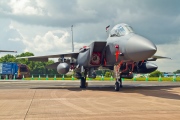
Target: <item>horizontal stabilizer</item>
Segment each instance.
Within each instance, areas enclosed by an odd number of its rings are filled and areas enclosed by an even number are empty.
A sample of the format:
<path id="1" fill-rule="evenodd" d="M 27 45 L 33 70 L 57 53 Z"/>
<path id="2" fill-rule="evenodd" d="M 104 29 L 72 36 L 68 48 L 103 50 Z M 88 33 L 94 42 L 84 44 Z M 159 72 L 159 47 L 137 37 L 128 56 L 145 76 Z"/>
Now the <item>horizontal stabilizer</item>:
<path id="1" fill-rule="evenodd" d="M 147 61 L 156 61 L 158 59 L 172 59 L 168 57 L 158 56 L 155 55 L 153 56 L 152 57 L 147 59 Z"/>

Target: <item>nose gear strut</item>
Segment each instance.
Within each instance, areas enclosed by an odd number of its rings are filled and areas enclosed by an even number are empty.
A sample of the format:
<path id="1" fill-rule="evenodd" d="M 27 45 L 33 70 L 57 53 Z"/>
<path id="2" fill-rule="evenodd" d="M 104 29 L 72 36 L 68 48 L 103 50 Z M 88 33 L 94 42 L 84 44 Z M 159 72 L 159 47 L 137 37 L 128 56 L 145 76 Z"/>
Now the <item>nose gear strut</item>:
<path id="1" fill-rule="evenodd" d="M 120 89 L 121 87 L 122 89 L 122 82 L 121 73 L 119 71 L 121 66 L 123 62 L 118 63 L 120 64 L 114 66 L 114 71 L 116 80 L 115 85 L 115 91 L 119 91 Z"/>
<path id="2" fill-rule="evenodd" d="M 119 91 L 120 89 L 121 87 L 122 89 L 122 74 L 128 72 L 130 72 L 127 74 L 131 75 L 133 73 L 135 65 L 135 62 L 131 62 L 127 63 L 127 62 L 124 64 L 123 65 L 123 61 L 119 61 L 121 62 L 117 65 L 114 65 L 114 72 L 116 80 L 115 85 L 115 91 Z M 124 65 L 124 67 L 122 66 Z"/>

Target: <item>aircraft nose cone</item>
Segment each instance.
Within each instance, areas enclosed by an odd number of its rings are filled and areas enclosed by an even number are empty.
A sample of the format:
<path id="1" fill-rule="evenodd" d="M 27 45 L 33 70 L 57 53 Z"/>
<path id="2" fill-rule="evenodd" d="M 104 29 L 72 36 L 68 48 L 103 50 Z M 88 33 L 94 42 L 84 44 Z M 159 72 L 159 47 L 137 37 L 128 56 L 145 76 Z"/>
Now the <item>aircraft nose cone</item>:
<path id="1" fill-rule="evenodd" d="M 128 42 L 126 47 L 126 51 L 128 56 L 131 60 L 136 61 L 147 60 L 145 59 L 149 58 L 155 54 L 157 50 L 157 48 L 152 42 L 145 38 L 141 36 L 137 35 L 136 35 L 132 37 L 128 40 Z"/>

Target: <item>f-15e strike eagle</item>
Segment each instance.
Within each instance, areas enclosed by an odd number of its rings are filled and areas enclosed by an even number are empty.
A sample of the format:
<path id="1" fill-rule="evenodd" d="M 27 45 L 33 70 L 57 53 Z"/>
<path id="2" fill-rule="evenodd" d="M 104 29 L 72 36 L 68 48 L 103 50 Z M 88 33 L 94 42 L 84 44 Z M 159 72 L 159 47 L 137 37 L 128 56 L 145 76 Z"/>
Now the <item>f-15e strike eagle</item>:
<path id="1" fill-rule="evenodd" d="M 155 56 L 156 50 L 157 52 L 157 47 L 151 41 L 146 38 L 134 33 L 132 27 L 127 24 L 122 23 L 114 26 L 110 32 L 108 37 L 106 41 L 95 41 L 88 46 L 83 47 L 77 52 L 57 54 L 57 55 L 34 56 L 24 57 L 17 58 L 17 59 L 26 58 L 33 61 L 48 61 L 48 58 L 59 58 L 59 62 L 47 66 L 47 68 L 55 68 L 59 74 L 65 74 L 71 69 L 75 71 L 77 78 L 81 80 L 80 88 L 86 88 L 86 77 L 92 78 L 96 77 L 95 71 L 100 67 L 107 68 L 114 71 L 114 77 L 116 78 L 115 87 L 115 91 L 119 91 L 122 86 L 122 78 L 132 78 L 134 73 L 149 73 L 155 71 L 158 67 L 154 64 L 147 61 L 155 61 L 160 58 L 166 58 L 168 57 Z"/>

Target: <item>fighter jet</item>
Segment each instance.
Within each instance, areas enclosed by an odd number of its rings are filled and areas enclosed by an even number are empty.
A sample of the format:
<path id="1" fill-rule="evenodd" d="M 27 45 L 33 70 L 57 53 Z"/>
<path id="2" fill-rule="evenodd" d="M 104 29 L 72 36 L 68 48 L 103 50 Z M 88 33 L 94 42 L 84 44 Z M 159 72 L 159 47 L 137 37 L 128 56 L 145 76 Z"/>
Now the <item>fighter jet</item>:
<path id="1" fill-rule="evenodd" d="M 81 80 L 80 88 L 86 88 L 86 80 L 87 74 L 89 78 L 95 78 L 96 76 L 95 70 L 96 70 L 100 67 L 107 68 L 113 71 L 116 79 L 115 86 L 115 91 L 119 91 L 122 86 L 122 78 L 132 78 L 134 73 L 150 73 L 156 70 L 158 66 L 148 61 L 155 61 L 160 58 L 166 58 L 168 57 L 155 56 L 157 49 L 156 45 L 152 42 L 146 38 L 135 33 L 130 25 L 123 23 L 114 26 L 109 33 L 108 37 L 106 41 L 96 41 L 92 42 L 89 46 L 83 46 L 79 51 L 75 52 L 58 54 L 54 55 L 36 56 L 24 57 L 16 58 L 19 59 L 26 58 L 33 61 L 48 61 L 48 58 L 59 58 L 59 62 L 47 66 L 47 68 L 55 68 L 59 74 L 66 74 L 71 68 L 77 74 L 74 76 Z"/>

